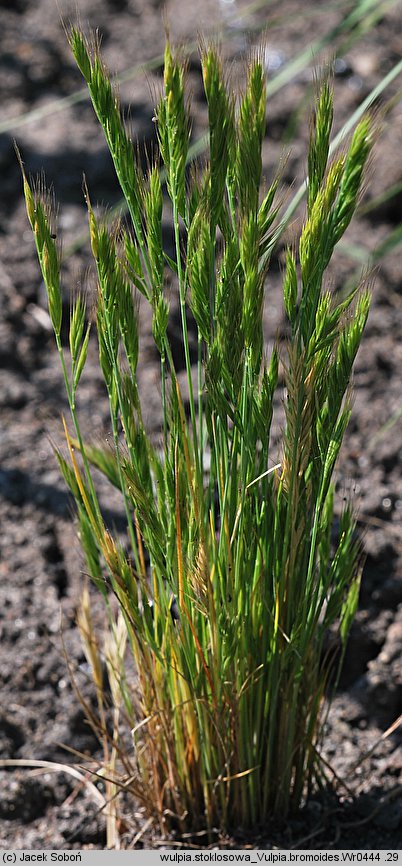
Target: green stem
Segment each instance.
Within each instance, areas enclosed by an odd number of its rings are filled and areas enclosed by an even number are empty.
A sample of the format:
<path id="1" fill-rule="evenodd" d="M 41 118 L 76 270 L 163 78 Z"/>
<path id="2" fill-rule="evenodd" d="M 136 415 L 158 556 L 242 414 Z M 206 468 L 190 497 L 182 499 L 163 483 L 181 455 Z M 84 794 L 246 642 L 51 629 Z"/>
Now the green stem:
<path id="1" fill-rule="evenodd" d="M 297 394 L 297 402 L 296 417 L 294 421 L 294 430 L 292 447 L 292 451 L 289 468 L 290 472 L 290 482 L 287 497 L 286 517 L 281 560 L 281 575 L 285 573 L 291 538 L 295 520 L 297 516 L 294 512 L 293 507 L 293 496 L 299 464 L 299 442 L 302 420 L 303 406 L 305 397 L 304 386 L 304 366 L 301 375 L 301 382 L 298 383 Z M 299 358 L 301 349 L 299 344 L 297 355 Z M 284 593 L 286 588 L 283 588 Z"/>
<path id="2" fill-rule="evenodd" d="M 111 418 L 113 435 L 119 478 L 124 504 L 129 536 L 134 557 L 137 573 L 142 574 L 141 569 L 138 551 L 137 541 L 134 528 L 130 507 L 127 495 L 126 486 L 121 463 L 120 454 L 120 448 L 118 428 L 112 411 L 110 412 Z"/>
<path id="3" fill-rule="evenodd" d="M 245 355 L 242 390 L 241 395 L 241 424 L 242 426 L 240 448 L 240 472 L 241 480 L 240 513 L 237 533 L 239 541 L 240 548 L 237 553 L 236 560 L 236 572 L 235 576 L 236 586 L 236 594 L 239 592 L 241 580 L 240 569 L 242 562 L 244 510 L 246 496 L 248 461 L 248 446 L 246 440 L 246 433 L 248 422 L 248 414 L 249 402 L 248 398 L 251 357 L 251 350 L 246 346 Z"/>
<path id="4" fill-rule="evenodd" d="M 202 338 L 198 331 L 198 346 L 197 369 L 198 395 L 198 411 L 199 433 L 199 460 L 201 477 L 203 480 L 203 474 L 204 440 L 203 398 L 203 387 L 202 364 L 202 351 L 203 347 Z"/>
<path id="5" fill-rule="evenodd" d="M 181 319 L 187 378 L 189 394 L 190 415 L 192 428 L 194 451 L 196 465 L 197 483 L 199 487 L 202 482 L 198 445 L 197 427 L 196 420 L 194 396 L 191 372 L 191 364 L 186 313 L 186 280 L 184 275 L 181 260 L 179 216 L 176 197 L 173 193 L 173 216 L 177 267 L 179 286 L 179 295 Z"/>
<path id="6" fill-rule="evenodd" d="M 76 411 L 75 400 L 75 389 L 71 388 L 68 375 L 61 341 L 60 334 L 55 333 L 56 344 L 61 364 L 64 381 L 71 415 L 74 427 L 83 461 L 85 473 L 91 496 L 93 506 L 100 525 L 102 525 L 103 520 L 101 514 L 98 500 L 94 486 L 80 428 Z"/>
<path id="7" fill-rule="evenodd" d="M 118 427 L 112 408 L 112 395 L 109 394 L 110 413 L 114 443 L 115 447 L 119 478 L 126 516 L 129 536 L 134 557 L 137 571 L 140 575 L 141 571 L 137 542 L 131 511 L 127 495 L 126 485 L 121 464 L 120 455 L 120 448 Z M 121 389 L 121 381 L 120 372 L 113 348 L 113 344 L 109 319 L 106 310 L 107 308 L 105 303 L 105 312 L 106 336 L 108 344 L 109 355 L 112 359 L 113 378 L 116 386 L 117 398 L 124 429 L 127 445 L 131 460 L 135 463 L 135 453 L 133 449 L 129 434 L 129 424 L 125 412 Z M 103 290 L 101 276 L 98 268 L 98 277 L 102 292 Z"/>

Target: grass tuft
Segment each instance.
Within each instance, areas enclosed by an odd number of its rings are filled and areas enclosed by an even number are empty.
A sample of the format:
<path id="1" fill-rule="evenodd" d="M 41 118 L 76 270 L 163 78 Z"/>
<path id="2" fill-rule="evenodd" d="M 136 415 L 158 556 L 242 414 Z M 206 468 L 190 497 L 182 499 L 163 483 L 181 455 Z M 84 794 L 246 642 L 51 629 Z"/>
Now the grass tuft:
<path id="1" fill-rule="evenodd" d="M 250 59 L 244 92 L 235 101 L 215 47 L 201 48 L 202 75 L 208 108 L 209 158 L 204 173 L 186 172 L 191 126 L 185 88 L 185 64 L 166 43 L 164 89 L 155 112 L 160 154 L 145 173 L 140 168 L 96 39 L 90 43 L 73 27 L 69 42 L 85 81 L 111 153 L 132 222 L 130 231 L 109 227 L 96 218 L 86 189 L 90 237 L 98 280 L 97 323 L 100 365 L 109 397 L 114 450 L 83 441 L 76 409 L 76 394 L 87 357 L 89 335 L 83 299 L 77 295 L 71 308 L 69 349 L 61 348 L 60 258 L 52 236 L 52 219 L 44 192 L 23 177 L 28 216 L 35 237 L 74 427 L 73 436 L 64 422 L 69 459 L 56 452 L 62 474 L 76 501 L 79 532 L 87 568 L 108 607 L 112 595 L 118 600 L 118 621 L 111 620 L 106 657 L 112 704 L 112 724 L 107 723 L 99 649 L 94 639 L 88 597 L 84 596 L 79 624 L 96 683 L 110 797 L 114 797 L 120 767 L 120 782 L 137 796 L 163 831 L 186 833 L 252 827 L 298 808 L 322 773 L 318 748 L 323 736 L 323 699 L 339 664 L 327 650 L 327 631 L 336 632 L 343 649 L 358 602 L 361 558 L 351 506 L 345 507 L 335 536 L 333 473 L 350 413 L 350 379 L 369 310 L 370 294 L 355 287 L 341 300 L 326 289 L 325 270 L 358 205 L 364 170 L 372 144 L 371 120 L 361 118 L 346 152 L 329 162 L 333 109 L 332 89 L 326 79 L 318 88 L 308 154 L 307 211 L 297 247 L 287 250 L 282 292 L 291 335 L 280 356 L 278 347 L 265 357 L 262 332 L 264 283 L 278 218 L 277 176 L 263 192 L 261 151 L 265 132 L 266 83 L 261 57 Z M 151 305 L 153 337 L 160 356 L 162 412 L 161 448 L 156 448 L 144 425 L 137 379 L 139 346 L 136 291 Z M 127 547 L 123 548 L 105 524 L 92 475 L 94 466 L 122 493 L 127 524 Z M 179 383 L 169 336 L 168 278 L 177 288 L 187 381 L 186 394 Z M 285 422 L 279 452 L 270 434 L 280 363 L 283 369 Z M 163 176 L 171 209 L 175 251 L 172 259 L 164 248 L 162 232 Z M 192 314 L 198 336 L 197 376 L 193 375 L 187 327 Z M 115 813 L 110 811 L 110 839 L 116 835 Z M 134 685 L 126 674 L 133 662 L 137 678 Z M 133 731 L 131 748 L 125 742 L 123 729 Z"/>

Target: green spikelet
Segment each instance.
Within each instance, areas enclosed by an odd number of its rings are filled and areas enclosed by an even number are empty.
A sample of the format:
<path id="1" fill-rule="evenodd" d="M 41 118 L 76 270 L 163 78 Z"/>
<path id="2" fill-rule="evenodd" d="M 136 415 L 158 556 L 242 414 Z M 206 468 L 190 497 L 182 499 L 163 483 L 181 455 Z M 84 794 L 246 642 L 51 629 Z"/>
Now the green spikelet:
<path id="1" fill-rule="evenodd" d="M 309 213 L 323 181 L 327 167 L 331 134 L 333 119 L 333 91 L 328 82 L 324 81 L 321 85 L 317 98 L 316 105 L 316 109 L 313 116 L 308 157 L 308 190 L 307 201 L 308 211 Z"/>
<path id="2" fill-rule="evenodd" d="M 226 183 L 230 159 L 234 152 L 235 140 L 234 105 L 233 100 L 228 93 L 223 74 L 222 66 L 217 50 L 211 47 L 203 51 L 202 58 L 202 67 L 204 87 L 208 105 L 210 162 L 210 184 L 209 207 L 212 231 L 219 224 L 224 203 Z"/>
<path id="3" fill-rule="evenodd" d="M 159 171 L 157 166 L 153 166 L 149 174 L 148 187 L 144 194 L 144 204 L 146 228 L 146 238 L 149 255 L 149 259 L 152 278 L 152 283 L 154 294 L 158 295 L 162 291 L 164 271 L 164 254 L 162 240 L 162 209 L 163 205 L 162 190 Z"/>
<path id="4" fill-rule="evenodd" d="M 237 173 L 237 180 L 241 214 L 244 215 L 257 210 L 262 170 L 261 148 L 265 132 L 266 92 L 265 76 L 262 64 L 258 59 L 253 61 L 248 70 L 246 91 L 241 102 L 238 126 Z"/>
<path id="5" fill-rule="evenodd" d="M 165 89 L 165 96 L 157 112 L 158 133 L 164 162 L 168 172 L 168 185 L 170 197 L 176 203 L 179 214 L 184 218 L 186 211 L 186 194 L 185 173 L 190 131 L 185 102 L 184 84 L 185 78 L 185 70 L 183 64 L 174 58 L 169 41 L 167 42 L 165 50 L 164 83 Z"/>

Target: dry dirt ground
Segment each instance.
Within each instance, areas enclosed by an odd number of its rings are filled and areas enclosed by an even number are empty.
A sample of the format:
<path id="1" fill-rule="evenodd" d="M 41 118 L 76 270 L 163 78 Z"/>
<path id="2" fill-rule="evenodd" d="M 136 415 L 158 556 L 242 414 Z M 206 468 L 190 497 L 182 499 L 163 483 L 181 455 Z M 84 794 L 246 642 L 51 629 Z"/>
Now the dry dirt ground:
<path id="1" fill-rule="evenodd" d="M 22 199 L 21 180 L 13 146 L 16 138 L 29 173 L 44 170 L 60 204 L 59 229 L 64 249 L 65 310 L 68 315 L 69 294 L 85 277 L 89 262 L 82 177 L 84 171 L 93 199 L 111 205 L 120 201 L 112 165 L 88 101 L 81 99 L 68 106 L 61 101 L 83 86 L 68 49 L 55 0 L 0 0 L 1 189 L 0 204 L 0 362 L 1 366 L 0 495 L 1 540 L 0 587 L 0 752 L 6 758 L 74 762 L 64 746 L 95 756 L 99 748 L 73 692 L 62 649 L 61 629 L 69 660 L 87 693 L 85 661 L 74 622 L 84 578 L 70 503 L 54 462 L 50 440 L 61 440 L 60 412 L 66 409 L 61 376 L 46 312 L 46 302 Z M 339 497 L 355 495 L 366 556 L 359 611 L 352 632 L 342 680 L 329 718 L 325 756 L 336 772 L 334 791 L 315 796 L 298 816 L 282 826 L 263 827 L 256 841 L 240 834 L 219 844 L 325 848 L 401 848 L 402 820 L 400 728 L 387 732 L 402 712 L 402 542 L 402 420 L 383 430 L 402 405 L 402 268 L 398 251 L 384 259 L 375 277 L 373 306 L 356 369 L 354 411 L 338 473 Z M 64 773 L 37 774 L 27 768 L 0 770 L 0 845 L 9 847 L 44 848 L 104 847 L 105 822 L 90 794 Z M 196 29 L 215 34 L 226 27 L 225 50 L 235 73 L 250 40 L 245 32 L 265 22 L 270 80 L 330 25 L 339 24 L 352 3 L 332 3 L 332 12 L 320 11 L 320 4 L 292 2 L 267 2 L 264 10 L 242 15 L 245 3 L 210 1 L 166 0 L 172 38 L 187 42 L 196 37 Z M 77 0 L 82 23 L 101 30 L 107 65 L 119 73 L 152 59 L 163 50 L 164 34 L 159 0 Z M 402 5 L 397 3 L 358 44 L 342 52 L 335 68 L 336 129 L 400 57 L 402 50 Z M 314 60 L 269 101 L 264 161 L 267 178 L 271 175 L 282 153 L 290 152 L 283 170 L 283 192 L 304 178 Z M 402 110 L 400 77 L 386 94 L 397 96 L 384 122 L 368 184 L 367 203 L 388 186 L 400 182 L 402 167 Z M 361 215 L 347 235 L 348 243 L 365 258 L 401 221 L 401 190 L 391 200 Z M 153 140 L 152 91 L 160 86 L 160 64 L 153 71 L 132 77 L 120 87 L 124 106 L 130 105 L 134 134 L 149 143 Z M 108 413 L 93 340 L 79 407 L 84 430 L 101 438 L 109 435 Z M 144 317 L 141 350 L 141 381 L 147 404 L 149 427 L 157 430 L 160 409 L 156 363 Z M 266 340 L 286 332 L 279 291 L 282 252 L 278 250 L 267 283 Z M 135 844 L 144 822 L 141 813 L 125 805 L 127 820 L 122 826 L 122 846 L 155 845 L 161 842 L 152 828 Z M 194 138 L 203 131 L 205 114 L 196 52 L 189 64 Z M 356 263 L 343 248 L 329 277 L 335 290 L 355 273 Z M 106 502 L 106 519 L 118 526 L 121 514 L 113 502 Z M 60 2 L 61 12 L 74 16 L 75 4 Z M 25 112 L 39 112 L 20 123 Z M 340 42 L 334 37 L 328 51 Z"/>

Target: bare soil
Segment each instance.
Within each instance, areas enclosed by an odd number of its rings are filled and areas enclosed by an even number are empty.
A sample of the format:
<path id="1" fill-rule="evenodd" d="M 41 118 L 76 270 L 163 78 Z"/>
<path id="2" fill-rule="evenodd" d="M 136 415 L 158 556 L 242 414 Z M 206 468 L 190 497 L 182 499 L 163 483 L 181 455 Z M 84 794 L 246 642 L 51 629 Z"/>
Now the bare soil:
<path id="1" fill-rule="evenodd" d="M 50 442 L 62 440 L 60 414 L 67 409 L 32 237 L 27 223 L 13 139 L 17 140 L 29 173 L 44 171 L 60 203 L 59 230 L 64 249 L 65 312 L 67 317 L 70 292 L 85 280 L 90 263 L 82 187 L 83 171 L 93 199 L 112 206 L 121 200 L 111 161 L 87 99 L 59 109 L 61 100 L 83 86 L 69 52 L 55 0 L 0 0 L 0 91 L 3 118 L 11 121 L 0 136 L 1 195 L 0 200 L 0 363 L 1 367 L 0 494 L 1 537 L 0 586 L 0 751 L 3 758 L 81 763 L 66 747 L 96 758 L 100 749 L 74 693 L 63 650 L 89 700 L 93 699 L 88 672 L 74 621 L 85 577 L 70 502 L 56 467 Z M 355 496 L 366 555 L 359 610 L 351 635 L 344 670 L 328 721 L 324 755 L 336 774 L 327 790 L 314 796 L 299 815 L 281 825 L 263 827 L 253 840 L 245 834 L 216 842 L 223 847 L 402 848 L 402 773 L 401 728 L 387 732 L 402 712 L 402 420 L 383 428 L 402 406 L 402 267 L 398 250 L 384 259 L 375 275 L 373 306 L 356 369 L 354 410 L 338 472 L 338 497 Z M 89 791 L 64 773 L 10 767 L 0 771 L 0 847 L 61 848 L 105 847 L 105 821 Z M 194 41 L 199 30 L 214 34 L 226 27 L 225 50 L 235 77 L 241 69 L 252 28 L 266 24 L 270 79 L 331 24 L 337 25 L 353 3 L 344 3 L 324 15 L 317 4 L 284 0 L 242 17 L 244 2 L 169 0 L 166 4 L 172 39 Z M 108 67 L 120 73 L 163 52 L 164 33 L 159 0 L 78 0 L 82 24 L 100 28 Z M 402 54 L 402 6 L 398 2 L 358 44 L 343 52 L 335 67 L 336 130 Z M 282 154 L 289 153 L 283 169 L 283 194 L 304 178 L 314 60 L 269 101 L 264 163 L 267 178 L 271 177 Z M 382 125 L 364 204 L 402 177 L 401 127 L 402 105 L 399 94 Z M 400 223 L 402 191 L 390 200 L 358 217 L 346 238 L 364 258 Z M 160 86 L 160 64 L 150 73 L 133 77 L 120 87 L 124 106 L 130 105 L 133 133 L 150 146 L 154 138 L 152 92 Z M 93 339 L 79 405 L 85 433 L 103 439 L 109 435 L 108 411 Z M 157 360 L 149 337 L 149 319 L 142 308 L 141 382 L 150 430 L 157 431 L 160 415 Z M 287 334 L 280 298 L 281 250 L 277 251 L 267 283 L 266 342 Z M 122 803 L 122 847 L 163 845 L 156 828 L 144 830 L 144 817 L 134 804 Z M 189 63 L 194 138 L 203 131 L 206 117 L 196 52 Z M 339 290 L 361 268 L 342 247 L 328 279 Z M 120 505 L 105 498 L 105 514 L 111 525 L 121 524 Z M 63 15 L 75 17 L 75 4 L 60 3 Z M 400 79 L 388 90 L 386 98 L 398 93 Z M 21 123 L 24 114 L 35 109 L 40 113 Z M 100 605 L 94 595 L 95 616 L 101 621 Z M 288 236 L 298 233 L 296 219 Z M 339 39 L 334 37 L 328 50 L 333 51 Z"/>

